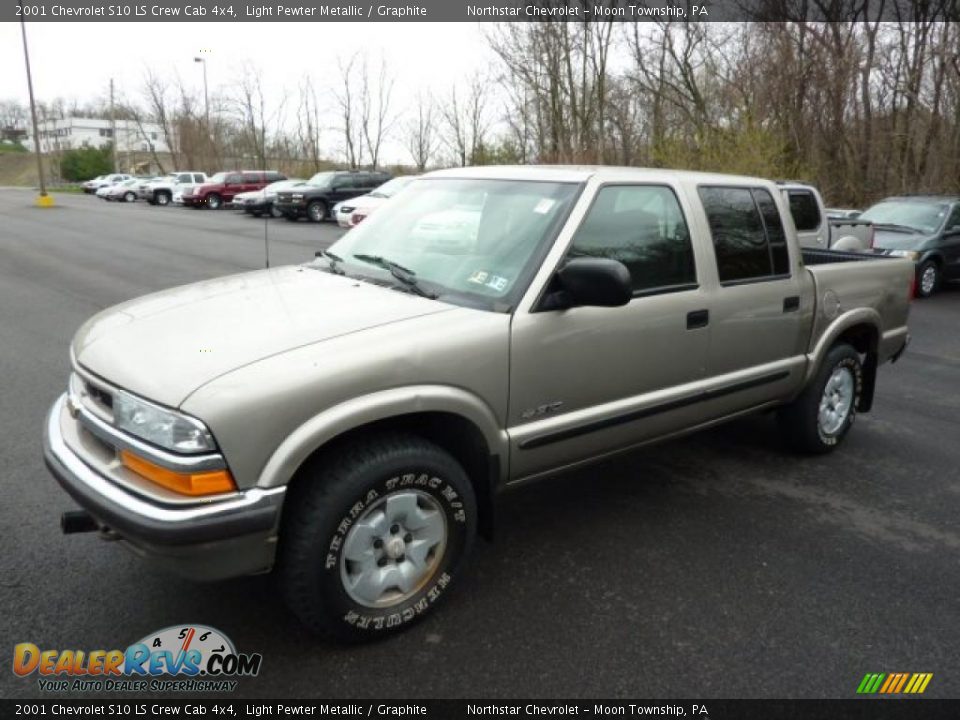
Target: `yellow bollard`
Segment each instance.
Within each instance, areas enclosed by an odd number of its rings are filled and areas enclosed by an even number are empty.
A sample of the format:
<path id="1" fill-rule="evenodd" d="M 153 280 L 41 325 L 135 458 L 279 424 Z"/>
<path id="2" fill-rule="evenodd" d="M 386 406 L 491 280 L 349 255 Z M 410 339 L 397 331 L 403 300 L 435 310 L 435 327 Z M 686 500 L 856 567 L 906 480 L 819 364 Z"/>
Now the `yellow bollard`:
<path id="1" fill-rule="evenodd" d="M 36 202 L 36 206 L 42 208 L 49 208 L 54 207 L 54 201 L 52 195 L 46 194 L 42 194 L 37 196 Z"/>

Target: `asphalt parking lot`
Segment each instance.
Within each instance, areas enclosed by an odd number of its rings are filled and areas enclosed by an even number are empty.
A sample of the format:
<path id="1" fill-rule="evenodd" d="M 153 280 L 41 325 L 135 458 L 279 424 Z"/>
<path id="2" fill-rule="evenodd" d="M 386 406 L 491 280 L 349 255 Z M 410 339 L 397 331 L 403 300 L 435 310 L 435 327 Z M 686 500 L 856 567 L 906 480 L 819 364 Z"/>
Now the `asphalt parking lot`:
<path id="1" fill-rule="evenodd" d="M 154 630 L 181 623 L 205 623 L 225 631 L 241 651 L 264 654 L 260 677 L 240 682 L 237 697 L 440 698 L 852 697 L 866 672 L 933 672 L 926 696 L 959 696 L 960 588 L 960 285 L 912 306 L 913 345 L 898 364 L 882 368 L 874 411 L 860 417 L 842 450 L 825 458 L 797 458 L 781 448 L 771 416 L 760 416 L 517 490 L 502 498 L 496 543 L 479 542 L 472 571 L 434 617 L 392 640 L 367 647 L 341 647 L 310 639 L 284 608 L 268 576 L 204 586 L 152 573 L 132 555 L 91 535 L 61 536 L 58 515 L 73 505 L 42 466 L 40 446 L 43 415 L 66 386 L 69 338 L 86 318 L 105 307 L 154 290 L 263 266 L 265 225 L 270 229 L 272 264 L 306 261 L 340 234 L 336 226 L 256 220 L 233 213 L 106 203 L 89 196 L 57 196 L 58 208 L 37 211 L 28 192 L 0 189 L 0 487 L 0 653 L 28 640 L 44 648 L 121 648 Z M 37 683 L 0 670 L 0 698 L 38 696 Z"/>

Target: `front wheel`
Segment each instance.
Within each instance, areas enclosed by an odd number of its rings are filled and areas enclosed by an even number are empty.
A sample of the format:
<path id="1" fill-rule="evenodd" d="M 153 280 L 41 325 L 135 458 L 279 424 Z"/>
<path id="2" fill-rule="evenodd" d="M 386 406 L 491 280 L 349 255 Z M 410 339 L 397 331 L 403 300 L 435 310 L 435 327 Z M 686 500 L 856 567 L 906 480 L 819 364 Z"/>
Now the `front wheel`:
<path id="1" fill-rule="evenodd" d="M 863 390 L 863 371 L 860 357 L 854 348 L 846 344 L 838 344 L 828 352 L 816 375 L 804 391 L 790 404 L 780 410 L 779 418 L 786 442 L 796 450 L 810 454 L 823 454 L 833 451 L 845 437 L 854 423 L 857 406 Z"/>
<path id="2" fill-rule="evenodd" d="M 135 193 L 131 192 L 127 192 L 124 196 L 124 201 L 130 203 L 130 202 L 134 202 L 136 201 L 136 197 Z"/>
<path id="3" fill-rule="evenodd" d="M 269 214 L 275 219 L 279 218 L 284 215 L 276 206 L 271 204 L 270 207 Z"/>
<path id="4" fill-rule="evenodd" d="M 920 298 L 928 298 L 934 294 L 940 285 L 940 269 L 937 263 L 932 260 L 927 260 L 918 266 L 916 273 L 916 296 Z"/>
<path id="5" fill-rule="evenodd" d="M 221 196 L 215 193 L 211 193 L 207 198 L 207 207 L 212 210 L 217 210 L 221 208 L 223 203 Z"/>
<path id="6" fill-rule="evenodd" d="M 327 211 L 327 206 L 322 202 L 316 201 L 310 203 L 307 208 L 307 215 L 310 221 L 317 223 L 321 222 L 326 219 Z"/>
<path id="7" fill-rule="evenodd" d="M 405 628 L 425 616 L 448 591 L 462 570 L 473 543 L 477 525 L 476 500 L 468 477 L 457 461 L 441 447 L 413 435 L 389 434 L 350 444 L 307 469 L 292 488 L 281 532 L 280 566 L 281 579 L 289 607 L 310 630 L 350 641 L 377 639 Z"/>

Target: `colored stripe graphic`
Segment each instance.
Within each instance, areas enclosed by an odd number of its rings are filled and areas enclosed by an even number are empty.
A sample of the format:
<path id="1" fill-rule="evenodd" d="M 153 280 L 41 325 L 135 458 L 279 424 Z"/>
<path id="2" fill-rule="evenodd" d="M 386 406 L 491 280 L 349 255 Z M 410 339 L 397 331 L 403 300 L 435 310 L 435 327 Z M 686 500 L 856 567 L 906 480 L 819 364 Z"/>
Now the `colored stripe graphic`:
<path id="1" fill-rule="evenodd" d="M 872 694 L 876 693 L 885 694 L 923 694 L 933 677 L 933 673 L 867 673 L 863 678 L 857 689 L 857 694 Z"/>

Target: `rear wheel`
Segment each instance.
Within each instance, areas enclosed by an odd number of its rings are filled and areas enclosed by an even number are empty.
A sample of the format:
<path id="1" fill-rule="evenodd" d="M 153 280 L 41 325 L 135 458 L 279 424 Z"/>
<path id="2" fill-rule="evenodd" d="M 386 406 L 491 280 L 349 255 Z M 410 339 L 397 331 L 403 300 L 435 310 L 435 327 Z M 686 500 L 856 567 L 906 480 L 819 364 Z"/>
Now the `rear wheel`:
<path id="1" fill-rule="evenodd" d="M 838 446 L 852 427 L 856 414 L 856 410 L 863 388 L 863 370 L 859 354 L 848 344 L 843 343 L 835 346 L 828 352 L 816 375 L 803 392 L 789 405 L 780 410 L 779 418 L 785 439 L 796 451 L 812 454 L 822 454 L 830 452 Z"/>
<path id="2" fill-rule="evenodd" d="M 321 201 L 313 201 L 307 207 L 307 215 L 311 222 L 321 222 L 325 220 L 327 215 L 327 205 Z"/>
<path id="3" fill-rule="evenodd" d="M 389 434 L 353 443 L 315 463 L 291 490 L 292 496 L 281 532 L 280 571 L 288 606 L 313 631 L 353 641 L 377 639 L 409 626 L 431 610 L 461 572 L 477 531 L 476 503 L 470 481 L 461 466 L 444 449 L 413 435 Z"/>
<path id="4" fill-rule="evenodd" d="M 941 276 L 939 265 L 933 260 L 927 260 L 918 266 L 916 273 L 916 296 L 922 298 L 928 298 L 936 292 L 940 284 Z"/>
<path id="5" fill-rule="evenodd" d="M 223 204 L 223 201 L 220 195 L 216 193 L 212 193 L 206 198 L 207 207 L 212 210 L 217 210 L 221 208 Z"/>
<path id="6" fill-rule="evenodd" d="M 127 202 L 134 202 L 136 201 L 136 197 L 135 193 L 131 192 L 127 192 L 124 196 L 124 200 Z"/>
<path id="7" fill-rule="evenodd" d="M 269 214 L 274 218 L 280 218 L 283 214 L 278 208 L 271 204 Z"/>
<path id="8" fill-rule="evenodd" d="M 171 196 L 169 192 L 163 191 L 157 191 L 154 196 L 154 200 L 157 205 L 164 206 L 168 205 L 171 201 Z"/>

